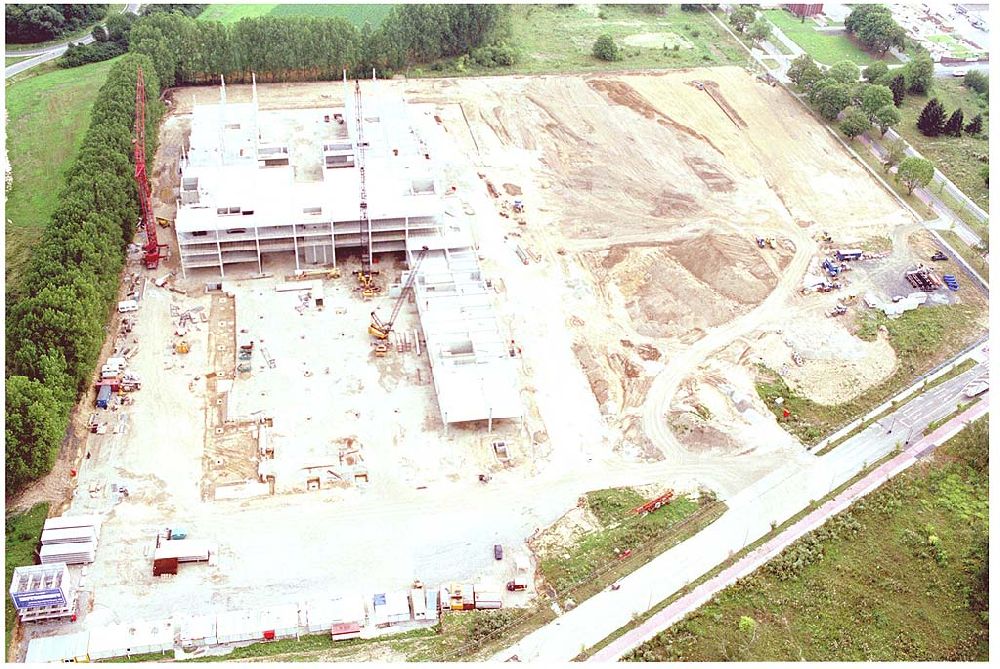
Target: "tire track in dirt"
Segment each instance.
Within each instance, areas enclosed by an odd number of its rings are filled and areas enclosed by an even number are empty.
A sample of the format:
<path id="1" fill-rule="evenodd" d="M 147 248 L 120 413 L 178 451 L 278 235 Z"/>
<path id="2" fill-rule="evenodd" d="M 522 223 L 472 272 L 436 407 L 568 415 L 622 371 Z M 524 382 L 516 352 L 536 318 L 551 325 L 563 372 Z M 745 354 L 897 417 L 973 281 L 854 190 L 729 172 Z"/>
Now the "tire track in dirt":
<path id="1" fill-rule="evenodd" d="M 690 127 L 678 122 L 664 114 L 627 83 L 617 80 L 594 79 L 586 81 L 589 87 L 603 94 L 612 102 L 629 108 L 650 120 L 655 120 L 659 125 L 672 128 L 692 138 L 706 143 L 720 154 L 725 155 L 709 138 Z"/>
<path id="2" fill-rule="evenodd" d="M 665 419 L 667 413 L 681 382 L 698 368 L 710 355 L 751 332 L 758 327 L 787 309 L 786 301 L 794 292 L 806 270 L 810 259 L 817 251 L 816 243 L 800 230 L 795 230 L 796 253 L 778 284 L 768 297 L 756 308 L 732 322 L 712 329 L 704 336 L 688 347 L 673 354 L 671 362 L 653 381 L 643 408 L 643 428 L 653 444 L 669 459 L 675 459 L 682 453 L 687 461 L 691 456 L 671 431 Z M 714 458 L 705 455 L 706 460 Z"/>

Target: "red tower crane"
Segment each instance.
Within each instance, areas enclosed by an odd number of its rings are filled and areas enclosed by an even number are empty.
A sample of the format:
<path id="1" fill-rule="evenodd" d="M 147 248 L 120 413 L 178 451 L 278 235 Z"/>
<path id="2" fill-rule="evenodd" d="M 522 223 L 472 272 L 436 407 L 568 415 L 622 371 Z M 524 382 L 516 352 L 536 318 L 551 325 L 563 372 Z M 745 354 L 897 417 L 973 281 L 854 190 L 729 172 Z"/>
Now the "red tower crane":
<path id="1" fill-rule="evenodd" d="M 145 156 L 145 89 L 142 69 L 139 65 L 137 74 L 134 135 L 133 141 L 134 147 L 135 179 L 139 196 L 141 211 L 141 227 L 145 229 L 146 241 L 143 248 L 145 266 L 149 269 L 156 269 L 161 257 L 157 238 L 155 221 L 150 198 L 151 190 L 147 176 Z"/>

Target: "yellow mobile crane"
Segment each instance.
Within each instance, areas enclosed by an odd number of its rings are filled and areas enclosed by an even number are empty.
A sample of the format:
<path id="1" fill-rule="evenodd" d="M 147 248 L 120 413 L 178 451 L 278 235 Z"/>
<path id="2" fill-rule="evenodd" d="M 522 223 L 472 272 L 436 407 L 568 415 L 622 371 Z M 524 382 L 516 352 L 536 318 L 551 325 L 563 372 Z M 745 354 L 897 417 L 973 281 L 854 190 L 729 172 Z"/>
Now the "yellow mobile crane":
<path id="1" fill-rule="evenodd" d="M 369 334 L 381 342 L 388 338 L 404 301 L 411 290 L 417 276 L 417 272 L 429 249 L 425 245 L 418 255 L 410 271 L 408 278 L 395 303 L 388 321 L 382 321 L 374 311 L 371 312 L 371 322 L 368 328 Z M 388 348 L 381 343 L 376 346 L 376 355 L 384 355 Z"/>

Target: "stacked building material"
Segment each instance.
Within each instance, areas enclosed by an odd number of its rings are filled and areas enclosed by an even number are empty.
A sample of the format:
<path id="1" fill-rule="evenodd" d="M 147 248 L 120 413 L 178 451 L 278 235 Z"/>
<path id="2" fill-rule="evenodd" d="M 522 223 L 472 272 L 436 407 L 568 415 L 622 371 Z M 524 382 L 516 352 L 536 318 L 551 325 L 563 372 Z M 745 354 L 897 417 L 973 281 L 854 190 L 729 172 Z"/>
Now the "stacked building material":
<path id="1" fill-rule="evenodd" d="M 43 545 L 39 553 L 40 560 L 43 565 L 60 563 L 71 564 L 88 564 L 94 561 L 96 553 L 96 543 L 91 541 L 75 542 Z"/>

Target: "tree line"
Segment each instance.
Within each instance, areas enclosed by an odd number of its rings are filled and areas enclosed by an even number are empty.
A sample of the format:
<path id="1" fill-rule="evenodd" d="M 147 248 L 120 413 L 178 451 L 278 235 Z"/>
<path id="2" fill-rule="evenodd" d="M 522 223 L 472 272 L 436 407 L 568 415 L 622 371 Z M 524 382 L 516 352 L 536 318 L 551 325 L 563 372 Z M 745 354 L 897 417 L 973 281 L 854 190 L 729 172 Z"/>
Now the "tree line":
<path id="1" fill-rule="evenodd" d="M 87 26 L 104 18 L 108 13 L 109 6 L 98 4 L 8 4 L 5 8 L 5 39 L 7 43 L 26 44 L 48 41 Z"/>
<path id="2" fill-rule="evenodd" d="M 89 390 L 97 358 L 107 334 L 105 329 L 117 297 L 127 246 L 134 236 L 138 205 L 131 158 L 137 66 L 143 66 L 147 99 L 147 156 L 154 155 L 158 126 L 162 113 L 155 64 L 147 55 L 127 54 L 111 68 L 93 106 L 90 124 L 76 159 L 68 171 L 58 205 L 19 285 L 30 288 L 30 294 L 9 294 L 7 301 L 5 444 L 7 491 L 14 491 L 50 471 L 67 430 L 70 412 L 79 393 Z"/>
<path id="3" fill-rule="evenodd" d="M 340 17 L 289 17 L 269 16 L 245 18 L 229 26 L 213 21 L 197 21 L 178 12 L 158 12 L 137 20 L 130 33 L 130 50 L 152 57 L 162 85 L 217 83 L 220 74 L 233 83 L 248 83 L 253 72 L 260 82 L 333 80 L 339 78 L 345 66 L 352 77 L 370 75 L 373 69 L 385 78 L 411 65 L 429 63 L 441 58 L 469 55 L 478 63 L 513 64 L 512 52 L 503 42 L 508 33 L 509 8 L 502 5 L 396 5 L 377 29 L 366 23 L 360 30 Z"/>

